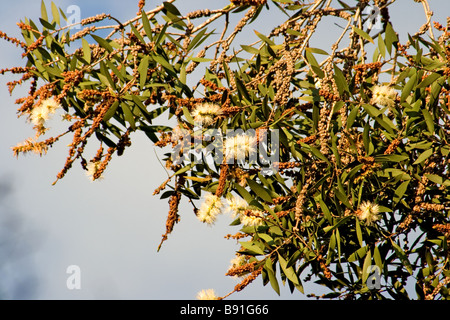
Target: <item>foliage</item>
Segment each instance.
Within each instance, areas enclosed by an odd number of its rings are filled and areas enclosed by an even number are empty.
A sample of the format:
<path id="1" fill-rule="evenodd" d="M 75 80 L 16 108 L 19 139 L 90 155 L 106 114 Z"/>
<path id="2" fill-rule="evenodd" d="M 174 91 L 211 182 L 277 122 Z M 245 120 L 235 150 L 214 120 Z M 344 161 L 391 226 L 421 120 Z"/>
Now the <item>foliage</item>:
<path id="1" fill-rule="evenodd" d="M 137 16 L 123 24 L 107 14 L 81 20 L 84 29 L 73 34 L 70 26 L 64 25 L 65 14 L 52 3 L 50 18 L 43 2 L 39 24 L 27 19 L 19 24 L 24 41 L 1 34 L 3 38 L 23 48 L 27 66 L 1 70 L 23 74 L 22 79 L 9 84 L 11 93 L 17 84 L 30 81 L 29 96 L 17 100 L 20 115 L 30 117 L 37 135 L 14 148 L 15 155 L 32 151 L 42 155 L 64 135 L 73 135 L 66 164 L 56 178 L 61 180 L 76 160 L 96 179 L 101 177 L 114 154 L 121 155 L 131 144 L 131 134 L 142 130 L 155 145 L 169 150 L 164 161 L 172 174 L 154 193 L 169 199 L 170 207 L 163 242 L 180 219 L 178 206 L 182 197 L 189 199 L 200 221 L 212 224 L 216 215 L 228 209 L 233 212 L 239 232 L 226 238 L 240 240 L 240 247 L 227 275 L 243 277 L 231 293 L 240 291 L 259 276 L 279 294 L 279 281 L 302 293 L 304 282 L 315 281 L 330 290 L 323 298 L 358 299 L 414 299 L 415 295 L 405 286 L 414 282 L 417 299 L 448 299 L 450 278 L 449 259 L 449 194 L 450 66 L 449 27 L 432 22 L 427 1 L 421 0 L 427 19 L 423 27 L 402 45 L 389 17 L 389 7 L 394 1 L 359 1 L 349 6 L 342 1 L 235 0 L 220 10 L 200 10 L 182 14 L 170 0 L 150 11 L 144 11 L 145 1 L 140 0 Z M 195 147 L 181 132 L 198 136 L 213 128 L 222 130 L 253 129 L 256 136 L 239 146 L 251 150 L 269 130 L 279 133 L 279 157 L 274 174 L 264 174 L 264 164 L 259 161 L 248 163 L 231 161 L 211 162 L 177 155 Z M 235 44 L 236 37 L 268 9 L 284 11 L 287 20 L 265 35 L 256 31 L 257 42 Z M 320 23 L 328 18 L 344 26 L 340 37 L 327 48 L 311 48 L 309 43 Z M 68 130 L 47 140 L 38 140 L 48 132 L 46 121 L 61 108 Z M 95 140 L 101 144 L 97 154 L 88 159 L 84 152 L 87 142 Z M 381 271 L 381 288 L 368 287 L 374 265 Z M 369 9 L 379 8 L 379 30 Z M 170 126 L 160 117 L 167 114 L 177 125 Z M 206 149 L 215 139 L 202 139 L 202 145 Z M 105 19 L 115 20 L 115 25 L 100 24 Z M 232 17 L 239 17 L 233 29 Z"/>

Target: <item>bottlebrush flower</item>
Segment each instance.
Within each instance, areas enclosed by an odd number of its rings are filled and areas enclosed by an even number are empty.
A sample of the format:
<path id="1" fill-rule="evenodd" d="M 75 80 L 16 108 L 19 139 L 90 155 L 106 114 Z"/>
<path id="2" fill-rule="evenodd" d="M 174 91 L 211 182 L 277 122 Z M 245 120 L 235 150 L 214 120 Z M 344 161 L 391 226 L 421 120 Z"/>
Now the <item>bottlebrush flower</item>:
<path id="1" fill-rule="evenodd" d="M 256 143 L 257 141 L 256 136 L 253 136 L 242 134 L 238 135 L 226 139 L 224 145 L 224 152 L 226 159 L 230 159 L 243 160 L 248 156 L 256 151 Z"/>
<path id="2" fill-rule="evenodd" d="M 261 211 L 257 210 L 251 210 L 251 212 L 250 213 L 242 214 L 241 217 L 241 223 L 245 226 L 254 226 L 256 227 L 262 225 L 264 220 L 262 219 L 263 215 L 263 214 Z"/>
<path id="3" fill-rule="evenodd" d="M 50 119 L 50 115 L 55 113 L 57 109 L 61 108 L 60 103 L 59 105 L 53 97 L 43 101 L 37 106 L 32 109 L 30 117 L 31 122 L 35 125 L 41 127 L 43 127 L 46 121 Z"/>
<path id="4" fill-rule="evenodd" d="M 221 213 L 222 207 L 222 202 L 220 198 L 215 195 L 211 193 L 210 193 L 205 196 L 205 200 L 200 207 L 199 211 L 197 213 L 197 217 L 201 222 L 206 223 L 209 225 L 213 225 L 216 220 L 217 216 Z"/>
<path id="5" fill-rule="evenodd" d="M 227 202 L 230 210 L 232 214 L 233 218 L 235 218 L 240 215 L 246 210 L 247 210 L 249 205 L 248 204 L 245 200 L 241 198 L 236 196 L 233 196 L 226 200 L 228 201 Z"/>
<path id="6" fill-rule="evenodd" d="M 216 117 L 220 115 L 221 115 L 221 107 L 218 105 L 210 103 L 202 103 L 204 104 L 200 104 L 195 107 L 191 114 L 194 118 L 195 122 L 199 123 L 203 126 L 209 126 L 216 121 Z"/>

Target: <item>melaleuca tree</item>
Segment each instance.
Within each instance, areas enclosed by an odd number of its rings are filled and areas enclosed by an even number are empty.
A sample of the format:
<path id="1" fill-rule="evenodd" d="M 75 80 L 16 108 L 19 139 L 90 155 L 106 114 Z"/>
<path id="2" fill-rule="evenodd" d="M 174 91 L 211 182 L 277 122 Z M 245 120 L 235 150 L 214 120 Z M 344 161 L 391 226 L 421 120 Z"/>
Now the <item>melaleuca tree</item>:
<path id="1" fill-rule="evenodd" d="M 241 290 L 258 277 L 279 293 L 280 281 L 294 291 L 304 292 L 304 282 L 313 281 L 327 287 L 330 292 L 320 297 L 347 299 L 449 299 L 449 257 L 449 148 L 450 67 L 449 26 L 433 22 L 427 1 L 422 0 L 426 23 L 415 33 L 411 32 L 406 43 L 401 43 L 389 15 L 389 7 L 395 1 L 344 1 L 233 0 L 223 9 L 203 9 L 182 14 L 170 0 L 151 10 L 145 9 L 145 1 L 140 0 L 136 17 L 121 22 L 110 15 L 103 14 L 80 21 L 82 28 L 76 32 L 65 21 L 64 12 L 51 3 L 51 18 L 43 2 L 40 22 L 25 19 L 18 24 L 24 38 L 19 40 L 0 33 L 2 38 L 21 47 L 25 65 L 0 71 L 23 75 L 8 86 L 11 93 L 18 84 L 30 83 L 29 95 L 17 100 L 19 114 L 33 124 L 37 135 L 13 147 L 14 155 L 32 152 L 42 155 L 64 136 L 72 136 L 65 165 L 56 177 L 61 180 L 76 162 L 95 180 L 101 178 L 113 156 L 121 156 L 131 144 L 135 133 L 144 132 L 153 143 L 167 151 L 164 162 L 171 175 L 154 193 L 169 201 L 169 213 L 162 245 L 182 215 L 195 214 L 202 223 L 213 224 L 218 214 L 230 211 L 236 234 L 224 236 L 240 243 L 226 275 L 240 277 L 241 281 L 231 292 L 221 297 L 210 291 L 201 291 L 199 298 L 222 298 Z M 235 40 L 267 10 L 282 10 L 287 20 L 273 26 L 268 34 L 256 33 L 257 41 L 246 43 Z M 326 19 L 333 19 L 342 29 L 337 40 L 322 48 L 309 47 L 318 27 Z M 47 122 L 56 113 L 62 115 L 68 129 L 50 137 Z M 180 212 L 177 207 L 184 196 L 192 206 L 193 212 Z M 99 145 L 94 155 L 84 151 L 88 143 Z M 406 282 L 416 286 L 407 291 Z"/>

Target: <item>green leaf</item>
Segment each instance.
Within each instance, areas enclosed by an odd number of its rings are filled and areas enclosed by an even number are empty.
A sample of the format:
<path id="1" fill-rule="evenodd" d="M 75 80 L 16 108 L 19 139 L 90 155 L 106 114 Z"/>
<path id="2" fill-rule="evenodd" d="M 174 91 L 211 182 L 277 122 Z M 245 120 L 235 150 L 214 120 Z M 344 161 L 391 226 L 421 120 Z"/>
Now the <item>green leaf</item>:
<path id="1" fill-rule="evenodd" d="M 347 222 L 351 217 L 352 216 L 348 216 L 341 219 L 334 225 L 323 228 L 324 232 L 327 233 L 337 228 Z"/>
<path id="2" fill-rule="evenodd" d="M 251 203 L 253 200 L 253 198 L 247 190 L 238 184 L 236 183 L 234 183 L 234 187 L 239 194 L 240 194 L 243 199 L 247 201 L 247 203 Z"/>
<path id="3" fill-rule="evenodd" d="M 262 239 L 268 243 L 273 242 L 274 240 L 271 236 L 265 233 L 258 233 L 258 237 Z"/>
<path id="4" fill-rule="evenodd" d="M 42 25 L 43 26 L 48 29 L 51 30 L 55 30 L 55 26 L 51 24 L 45 20 L 41 18 L 39 18 L 40 21 Z"/>
<path id="5" fill-rule="evenodd" d="M 264 251 L 253 241 L 248 241 L 246 242 L 239 242 L 242 246 L 243 247 L 249 251 L 250 253 L 254 253 L 260 255 L 264 255 Z"/>
<path id="6" fill-rule="evenodd" d="M 389 22 L 386 26 L 385 37 L 385 41 L 386 47 L 390 55 L 392 56 L 392 46 L 397 43 L 399 42 L 398 37 L 391 24 Z"/>
<path id="7" fill-rule="evenodd" d="M 330 55 L 325 51 L 321 49 L 317 48 L 312 48 L 308 47 L 304 49 L 306 50 L 304 51 L 310 51 L 308 52 L 324 55 L 328 55 L 326 56 Z M 297 34 L 300 35 L 302 35 L 302 33 Z"/>
<path id="8" fill-rule="evenodd" d="M 139 31 L 137 31 L 136 27 L 132 24 L 130 24 L 131 29 L 133 33 L 138 39 L 142 44 L 145 44 L 145 41 L 141 35 Z"/>
<path id="9" fill-rule="evenodd" d="M 372 105 L 367 104 L 363 104 L 362 106 L 371 117 L 375 118 L 379 116 L 379 115 L 383 113 L 383 112 L 384 111 L 380 110 Z"/>
<path id="10" fill-rule="evenodd" d="M 380 254 L 378 247 L 375 247 L 374 249 L 374 253 L 373 257 L 376 265 L 382 270 L 383 268 L 383 261 Z"/>
<path id="11" fill-rule="evenodd" d="M 412 267 L 408 259 L 408 257 L 405 253 L 400 246 L 399 246 L 391 239 L 390 239 L 392 246 L 397 256 L 410 274 L 412 275 L 413 273 Z"/>
<path id="12" fill-rule="evenodd" d="M 320 67 L 312 52 L 305 50 L 305 57 L 308 62 L 315 73 L 321 78 L 325 77 L 324 76 L 324 73 Z"/>
<path id="13" fill-rule="evenodd" d="M 196 164 L 197 163 L 193 162 L 191 163 L 190 163 L 186 166 L 185 166 L 177 171 L 177 172 L 174 173 L 174 175 L 179 175 L 188 171 L 193 168 Z"/>
<path id="14" fill-rule="evenodd" d="M 249 93 L 246 88 L 240 77 L 239 77 L 237 73 L 234 74 L 234 75 L 237 88 L 239 94 L 245 98 L 248 102 L 251 102 L 252 100 Z"/>
<path id="15" fill-rule="evenodd" d="M 349 92 L 349 88 L 347 82 L 347 81 L 342 71 L 335 65 L 334 66 L 334 77 L 336 81 L 336 83 L 338 87 L 339 94 L 341 95 L 345 92 Z"/>
<path id="16" fill-rule="evenodd" d="M 250 179 L 248 179 L 247 182 L 250 187 L 255 194 L 265 201 L 271 203 L 273 203 L 272 198 L 267 190 L 256 182 Z"/>
<path id="17" fill-rule="evenodd" d="M 427 130 L 432 134 L 434 133 L 434 120 L 432 115 L 431 114 L 427 109 L 424 108 L 422 109 L 421 110 L 425 120 L 425 122 L 427 126 Z"/>
<path id="18" fill-rule="evenodd" d="M 106 65 L 102 60 L 100 63 L 100 72 L 98 75 L 102 83 L 106 86 L 108 86 L 114 89 L 116 88 L 116 86 L 112 78 Z"/>
<path id="19" fill-rule="evenodd" d="M 124 116 L 125 121 L 127 121 L 130 125 L 130 126 L 134 131 L 136 128 L 134 116 L 130 108 L 127 104 L 123 102 L 121 105 Z"/>
<path id="20" fill-rule="evenodd" d="M 259 38 L 270 46 L 275 46 L 276 44 L 271 40 L 264 35 L 255 30 L 254 31 L 254 32 Z"/>
<path id="21" fill-rule="evenodd" d="M 426 177 L 431 181 L 437 184 L 442 185 L 443 183 L 443 177 L 440 176 L 435 174 L 425 174 Z"/>
<path id="22" fill-rule="evenodd" d="M 183 106 L 183 114 L 186 119 L 190 124 L 194 125 L 194 121 L 195 122 L 191 115 L 191 114 L 187 108 Z"/>
<path id="23" fill-rule="evenodd" d="M 415 72 L 408 81 L 405 85 L 402 91 L 401 98 L 401 102 L 404 102 L 411 92 L 411 91 L 416 84 L 417 82 L 417 73 Z"/>
<path id="24" fill-rule="evenodd" d="M 146 11 L 142 11 L 141 14 L 143 26 L 145 32 L 147 36 L 150 40 L 151 42 L 153 39 L 153 33 L 151 27 L 150 22 L 146 13 L 144 12 Z"/>
<path id="25" fill-rule="evenodd" d="M 245 45 L 240 45 L 243 50 L 252 54 L 258 54 L 260 51 L 257 49 L 251 46 Z"/>
<path id="26" fill-rule="evenodd" d="M 163 56 L 159 55 L 152 55 L 152 58 L 158 63 L 171 75 L 175 77 L 177 76 L 177 73 L 173 67 Z"/>
<path id="27" fill-rule="evenodd" d="M 59 26 L 61 25 L 60 20 L 60 16 L 58 8 L 54 3 L 52 0 L 51 5 L 51 7 L 53 19 Z"/>
<path id="28" fill-rule="evenodd" d="M 349 262 L 353 262 L 364 257 L 369 249 L 369 246 L 365 246 L 357 250 L 350 255 L 347 260 Z"/>
<path id="29" fill-rule="evenodd" d="M 297 275 L 293 267 L 287 267 L 287 263 L 285 259 L 279 254 L 278 255 L 279 263 L 283 272 L 290 281 L 296 285 L 299 285 L 300 283 Z"/>
<path id="30" fill-rule="evenodd" d="M 407 180 L 400 184 L 395 191 L 394 200 L 393 198 L 394 203 L 398 203 L 402 198 L 405 193 L 410 182 L 410 180 Z"/>
<path id="31" fill-rule="evenodd" d="M 364 39 L 372 43 L 374 43 L 374 40 L 364 31 L 354 26 L 353 27 L 353 31 L 355 32 Z"/>
<path id="32" fill-rule="evenodd" d="M 187 49 L 188 52 L 196 48 L 208 38 L 213 32 L 210 33 L 205 36 L 207 29 L 205 28 L 199 32 L 190 43 Z"/>
<path id="33" fill-rule="evenodd" d="M 41 18 L 46 21 L 50 20 L 48 18 L 48 16 L 47 11 L 44 0 L 42 0 L 41 5 Z"/>
<path id="34" fill-rule="evenodd" d="M 110 45 L 108 41 L 96 35 L 92 34 L 91 33 L 92 38 L 103 48 L 110 52 L 110 53 L 114 51 L 113 47 Z"/>
<path id="35" fill-rule="evenodd" d="M 177 16 L 181 16 L 181 14 L 177 8 L 171 3 L 167 2 L 163 2 L 163 5 L 166 10 L 171 13 Z"/>
<path id="36" fill-rule="evenodd" d="M 446 77 L 444 76 L 442 77 L 441 77 L 436 81 L 432 84 L 431 88 L 430 97 L 428 104 L 430 110 L 432 110 L 435 106 L 436 104 L 439 100 L 439 96 L 443 86 L 446 80 Z"/>
<path id="37" fill-rule="evenodd" d="M 357 238 L 360 246 L 362 247 L 363 241 L 362 233 L 361 231 L 361 227 L 359 221 L 359 219 L 355 219 L 355 223 Z"/>
<path id="38" fill-rule="evenodd" d="M 155 41 L 155 47 L 159 45 L 162 40 L 164 39 L 166 31 L 169 25 L 170 24 L 166 23 L 158 35 L 157 39 Z"/>
<path id="39" fill-rule="evenodd" d="M 393 154 L 389 155 L 378 155 L 374 157 L 377 163 L 378 162 L 400 162 L 405 160 L 409 158 L 407 155 L 402 155 Z"/>
<path id="40" fill-rule="evenodd" d="M 423 88 L 427 87 L 436 81 L 441 75 L 433 72 L 432 74 L 427 77 L 422 81 L 420 83 L 417 87 L 418 88 Z"/>
<path id="41" fill-rule="evenodd" d="M 368 270 L 371 265 L 371 259 L 372 259 L 371 255 L 371 251 L 369 249 L 366 254 L 366 256 L 363 264 L 362 277 L 362 283 L 365 284 L 367 280 L 369 273 L 368 275 Z"/>
<path id="42" fill-rule="evenodd" d="M 419 164 L 423 162 L 427 159 L 432 155 L 434 151 L 433 148 L 431 148 L 429 149 L 424 151 L 417 159 L 413 164 L 414 165 L 415 165 Z"/>
<path id="43" fill-rule="evenodd" d="M 150 57 L 149 56 L 145 56 L 141 61 L 141 62 L 138 68 L 138 71 L 140 75 L 140 87 L 142 91 L 147 81 L 147 76 L 150 59 Z"/>
<path id="44" fill-rule="evenodd" d="M 119 105 L 119 101 L 117 99 L 111 106 L 105 114 L 103 118 L 103 121 L 107 122 L 108 121 L 113 117 L 116 112 L 117 109 Z"/>
<path id="45" fill-rule="evenodd" d="M 279 295 L 280 295 L 280 290 L 278 282 L 276 278 L 275 272 L 273 268 L 271 259 L 269 258 L 267 258 L 265 263 L 264 268 L 267 272 L 268 277 L 271 285 L 275 292 Z"/>
<path id="46" fill-rule="evenodd" d="M 88 41 L 86 39 L 82 38 L 82 44 L 83 54 L 83 58 L 89 65 L 91 62 L 91 50 Z"/>

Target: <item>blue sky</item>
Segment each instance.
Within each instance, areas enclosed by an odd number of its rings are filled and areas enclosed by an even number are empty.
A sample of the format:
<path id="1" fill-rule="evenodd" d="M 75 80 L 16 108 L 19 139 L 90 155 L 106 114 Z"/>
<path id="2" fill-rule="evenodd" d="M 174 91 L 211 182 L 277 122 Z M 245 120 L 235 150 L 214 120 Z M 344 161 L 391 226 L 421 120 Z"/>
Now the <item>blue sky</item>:
<path id="1" fill-rule="evenodd" d="M 0 298 L 21 299 L 193 299 L 199 290 L 214 288 L 218 295 L 225 295 L 237 284 L 236 280 L 224 276 L 237 247 L 236 241 L 224 240 L 224 234 L 238 232 L 237 227 L 230 227 L 231 217 L 223 215 L 212 228 L 198 222 L 188 204 L 183 201 L 180 208 L 181 220 L 160 251 L 155 252 L 165 228 L 168 203 L 151 194 L 167 176 L 157 160 L 155 151 L 161 158 L 162 154 L 144 135 L 132 135 L 133 144 L 120 159 L 115 157 L 106 171 L 105 180 L 91 183 L 77 163 L 63 180 L 52 186 L 53 181 L 65 162 L 68 140 L 63 140 L 42 158 L 31 155 L 14 159 L 10 147 L 34 134 L 24 118 L 17 119 L 15 99 L 26 95 L 27 87 L 17 89 L 13 97 L 9 96 L 6 84 L 12 77 L 0 77 L 1 112 L 0 129 L 0 242 L 6 243 L 8 250 L 0 249 Z M 138 1 L 78 1 L 54 0 L 55 4 L 63 9 L 74 4 L 80 6 L 82 18 L 105 12 L 123 21 L 136 14 Z M 18 0 L 4 5 L 0 15 L 0 30 L 12 35 L 19 35 L 15 23 L 25 16 L 37 20 L 40 13 L 40 1 Z M 408 30 L 416 31 L 425 21 L 421 5 L 412 1 L 398 0 L 390 14 L 403 43 Z M 234 294 L 229 298 L 244 299 L 303 299 L 307 297 L 296 292 L 292 295 L 284 287 L 279 298 L 270 286 L 264 287 L 260 278 L 240 293 Z M 21 51 L 2 40 L 0 54 L 0 68 L 23 65 L 19 58 Z M 182 13 L 208 7 L 215 9 L 225 6 L 229 1 L 179 0 L 175 3 Z M 315 46 L 327 50 L 336 36 L 332 29 L 339 33 L 339 29 L 330 23 L 312 39 Z M 81 290 L 68 290 L 66 286 L 66 267 L 77 264 L 81 269 Z M 446 0 L 431 0 L 430 4 L 435 13 L 435 20 L 445 24 L 445 13 L 450 8 Z M 263 33 L 271 25 L 266 21 L 280 19 L 280 15 L 273 10 L 249 29 L 251 38 L 253 28 Z M 161 2 L 148 0 L 146 9 L 152 8 Z M 6 193 L 5 185 L 11 186 L 11 192 Z M 311 292 L 312 286 L 306 285 L 305 291 Z M 58 129 L 58 123 L 53 122 L 52 127 Z"/>

